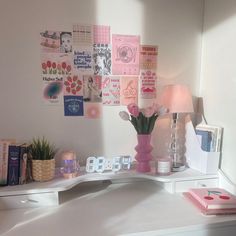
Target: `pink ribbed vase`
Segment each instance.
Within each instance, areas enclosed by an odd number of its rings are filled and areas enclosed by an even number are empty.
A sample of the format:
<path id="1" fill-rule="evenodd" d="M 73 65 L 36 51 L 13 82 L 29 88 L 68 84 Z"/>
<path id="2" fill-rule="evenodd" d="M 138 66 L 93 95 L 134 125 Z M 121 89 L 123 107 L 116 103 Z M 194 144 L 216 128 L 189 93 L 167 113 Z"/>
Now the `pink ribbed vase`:
<path id="1" fill-rule="evenodd" d="M 137 152 L 135 158 L 137 161 L 137 171 L 140 172 L 144 173 L 145 172 L 150 172 L 151 170 L 150 161 L 152 158 L 151 152 L 153 148 L 150 143 L 151 139 L 151 134 L 138 134 L 137 136 L 138 144 L 135 148 L 135 149 Z"/>

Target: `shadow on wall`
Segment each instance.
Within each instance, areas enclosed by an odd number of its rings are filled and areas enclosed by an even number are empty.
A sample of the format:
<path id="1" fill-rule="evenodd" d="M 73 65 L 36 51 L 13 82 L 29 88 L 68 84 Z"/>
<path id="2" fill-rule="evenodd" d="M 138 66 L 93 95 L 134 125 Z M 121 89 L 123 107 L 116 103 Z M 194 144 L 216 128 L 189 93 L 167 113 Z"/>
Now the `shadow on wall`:
<path id="1" fill-rule="evenodd" d="M 205 32 L 212 29 L 212 28 L 216 27 L 226 21 L 233 16 L 235 16 L 236 14 L 236 4 L 235 0 L 223 0 L 225 1 L 219 0 L 205 0 L 204 9 L 204 22 L 208 22 L 204 24 L 204 30 Z"/>

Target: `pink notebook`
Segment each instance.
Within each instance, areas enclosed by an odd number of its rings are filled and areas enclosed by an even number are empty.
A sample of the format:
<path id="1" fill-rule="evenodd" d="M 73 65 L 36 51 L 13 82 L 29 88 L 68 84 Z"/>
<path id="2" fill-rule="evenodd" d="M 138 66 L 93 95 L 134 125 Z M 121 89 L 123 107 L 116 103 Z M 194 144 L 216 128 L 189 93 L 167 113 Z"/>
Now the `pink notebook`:
<path id="1" fill-rule="evenodd" d="M 236 197 L 225 190 L 220 188 L 197 188 L 193 189 L 190 189 L 189 192 L 183 194 L 187 197 L 187 198 L 205 214 L 229 214 L 236 213 Z"/>

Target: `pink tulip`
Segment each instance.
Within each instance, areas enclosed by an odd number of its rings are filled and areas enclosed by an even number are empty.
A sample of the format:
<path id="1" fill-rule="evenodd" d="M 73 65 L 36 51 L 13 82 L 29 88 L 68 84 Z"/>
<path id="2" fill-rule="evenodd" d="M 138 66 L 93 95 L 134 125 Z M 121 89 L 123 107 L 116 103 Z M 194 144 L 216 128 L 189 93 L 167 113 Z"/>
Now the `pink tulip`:
<path id="1" fill-rule="evenodd" d="M 127 108 L 131 115 L 135 117 L 138 117 L 139 115 L 139 111 L 140 113 L 138 106 L 134 103 L 132 103 L 128 105 Z"/>
<path id="2" fill-rule="evenodd" d="M 153 107 L 148 107 L 144 109 L 143 113 L 145 117 L 150 118 L 155 112 Z"/>
<path id="3" fill-rule="evenodd" d="M 153 108 L 155 113 L 158 113 L 161 107 L 158 103 L 153 103 Z"/>

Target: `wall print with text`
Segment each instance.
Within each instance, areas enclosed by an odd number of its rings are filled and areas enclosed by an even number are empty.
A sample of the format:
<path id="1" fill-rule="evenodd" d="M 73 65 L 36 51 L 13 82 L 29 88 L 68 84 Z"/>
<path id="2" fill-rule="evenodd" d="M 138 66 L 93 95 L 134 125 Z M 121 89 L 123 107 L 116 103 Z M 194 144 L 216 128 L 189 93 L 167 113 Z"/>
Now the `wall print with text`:
<path id="1" fill-rule="evenodd" d="M 157 64 L 158 48 L 157 46 L 149 45 L 141 45 L 140 48 L 140 69 L 147 70 L 156 70 L 157 68 Z"/>
<path id="2" fill-rule="evenodd" d="M 103 76 L 102 81 L 102 101 L 103 105 L 108 105 L 112 106 L 116 105 L 120 105 L 120 76 Z"/>
<path id="3" fill-rule="evenodd" d="M 93 51 L 92 47 L 76 47 L 78 48 L 74 48 L 73 55 L 74 69 L 78 71 L 79 73 L 86 74 L 93 74 L 93 68 L 92 61 Z"/>
<path id="4" fill-rule="evenodd" d="M 142 70 L 140 74 L 140 97 L 144 99 L 151 99 L 156 98 L 156 86 L 157 78 L 156 73 L 155 71 L 147 70 Z"/>
<path id="5" fill-rule="evenodd" d="M 63 90 L 63 78 L 61 77 L 43 77 L 43 95 L 44 103 L 48 105 L 60 105 L 62 104 Z"/>

